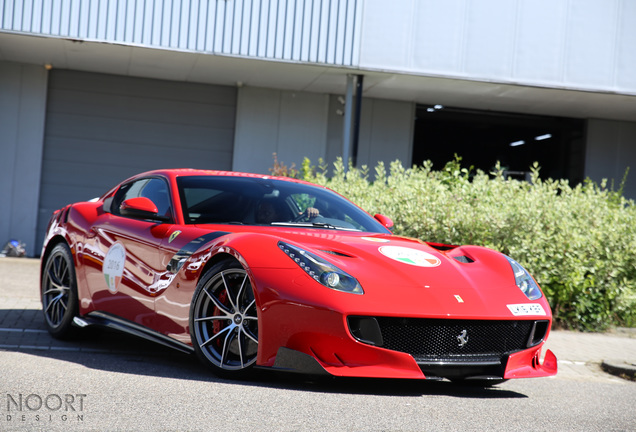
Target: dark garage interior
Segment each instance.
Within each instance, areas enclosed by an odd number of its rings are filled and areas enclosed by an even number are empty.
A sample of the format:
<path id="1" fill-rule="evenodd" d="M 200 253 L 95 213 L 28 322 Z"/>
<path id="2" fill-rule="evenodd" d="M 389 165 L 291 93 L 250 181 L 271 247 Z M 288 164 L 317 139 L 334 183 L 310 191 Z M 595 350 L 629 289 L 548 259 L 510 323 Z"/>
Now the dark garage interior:
<path id="1" fill-rule="evenodd" d="M 584 121 L 577 119 L 462 109 L 433 105 L 418 105 L 414 129 L 413 164 L 420 165 L 427 160 L 433 161 L 433 169 L 439 170 L 457 155 L 461 157 L 463 167 L 472 167 L 488 172 L 492 171 L 498 160 L 508 176 L 523 179 L 529 175 L 530 168 L 535 161 L 541 166 L 541 178 L 568 179 L 573 184 L 583 181 L 585 151 L 584 142 Z"/>

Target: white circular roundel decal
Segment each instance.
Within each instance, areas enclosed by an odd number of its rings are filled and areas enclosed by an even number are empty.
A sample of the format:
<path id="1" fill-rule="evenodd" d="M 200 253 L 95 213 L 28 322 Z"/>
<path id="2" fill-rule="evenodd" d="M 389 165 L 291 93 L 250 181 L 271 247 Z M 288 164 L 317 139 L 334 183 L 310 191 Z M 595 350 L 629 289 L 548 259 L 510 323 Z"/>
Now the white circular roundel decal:
<path id="1" fill-rule="evenodd" d="M 435 267 L 441 265 L 441 260 L 435 256 L 429 253 L 420 250 L 397 246 L 383 246 L 378 249 L 382 254 L 394 260 L 407 264 L 422 267 Z"/>
<path id="2" fill-rule="evenodd" d="M 122 278 L 126 255 L 125 247 L 119 243 L 114 243 L 106 254 L 103 265 L 103 272 L 108 289 L 112 293 L 116 293 L 118 289 L 118 286 Z"/>

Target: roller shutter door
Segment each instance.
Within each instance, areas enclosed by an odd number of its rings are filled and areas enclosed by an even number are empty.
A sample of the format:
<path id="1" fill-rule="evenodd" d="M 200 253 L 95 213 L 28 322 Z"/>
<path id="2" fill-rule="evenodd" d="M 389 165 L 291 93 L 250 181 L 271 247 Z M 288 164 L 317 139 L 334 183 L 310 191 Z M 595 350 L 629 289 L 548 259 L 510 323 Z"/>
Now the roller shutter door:
<path id="1" fill-rule="evenodd" d="M 38 245 L 42 242 L 47 223 L 52 211 L 69 203 L 90 199 L 100 195 L 125 178 L 144 171 L 163 168 L 197 168 L 230 170 L 232 165 L 236 104 L 236 89 L 232 87 L 168 81 L 72 71 L 54 70 L 50 72 L 38 221 Z"/>

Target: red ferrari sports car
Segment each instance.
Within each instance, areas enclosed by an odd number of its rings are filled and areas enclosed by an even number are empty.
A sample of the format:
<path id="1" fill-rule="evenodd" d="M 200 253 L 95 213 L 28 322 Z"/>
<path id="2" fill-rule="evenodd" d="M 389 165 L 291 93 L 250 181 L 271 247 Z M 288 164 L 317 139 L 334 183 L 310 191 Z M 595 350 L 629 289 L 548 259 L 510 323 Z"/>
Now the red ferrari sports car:
<path id="1" fill-rule="evenodd" d="M 514 378 L 556 375 L 557 360 L 550 350 L 541 351 L 551 327 L 551 309 L 533 277 L 513 259 L 485 247 L 436 244 L 393 235 L 389 217 L 368 214 L 332 190 L 298 180 L 243 173 L 181 169 L 146 172 L 124 181 L 96 200 L 71 204 L 55 212 L 49 222 L 41 257 L 41 297 L 47 329 L 56 338 L 67 338 L 89 325 L 104 326 L 124 331 L 188 352 L 194 351 L 215 373 L 228 377 L 242 377 L 256 367 L 333 376 L 498 381 Z"/>

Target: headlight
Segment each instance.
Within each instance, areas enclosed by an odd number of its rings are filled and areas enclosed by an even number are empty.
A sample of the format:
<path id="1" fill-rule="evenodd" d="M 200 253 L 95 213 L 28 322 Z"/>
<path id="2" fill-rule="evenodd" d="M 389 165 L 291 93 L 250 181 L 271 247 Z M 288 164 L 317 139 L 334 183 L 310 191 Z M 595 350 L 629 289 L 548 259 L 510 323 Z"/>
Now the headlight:
<path id="1" fill-rule="evenodd" d="M 510 264 L 512 268 L 515 278 L 515 283 L 519 288 L 530 300 L 534 300 L 538 299 L 542 297 L 542 293 L 540 289 L 537 284 L 529 273 L 519 263 L 512 259 L 506 256 L 506 258 Z"/>
<path id="2" fill-rule="evenodd" d="M 356 279 L 329 262 L 313 254 L 298 247 L 279 241 L 278 245 L 280 249 L 303 269 L 308 275 L 321 284 L 331 289 L 356 294 L 364 294 L 364 291 Z"/>

